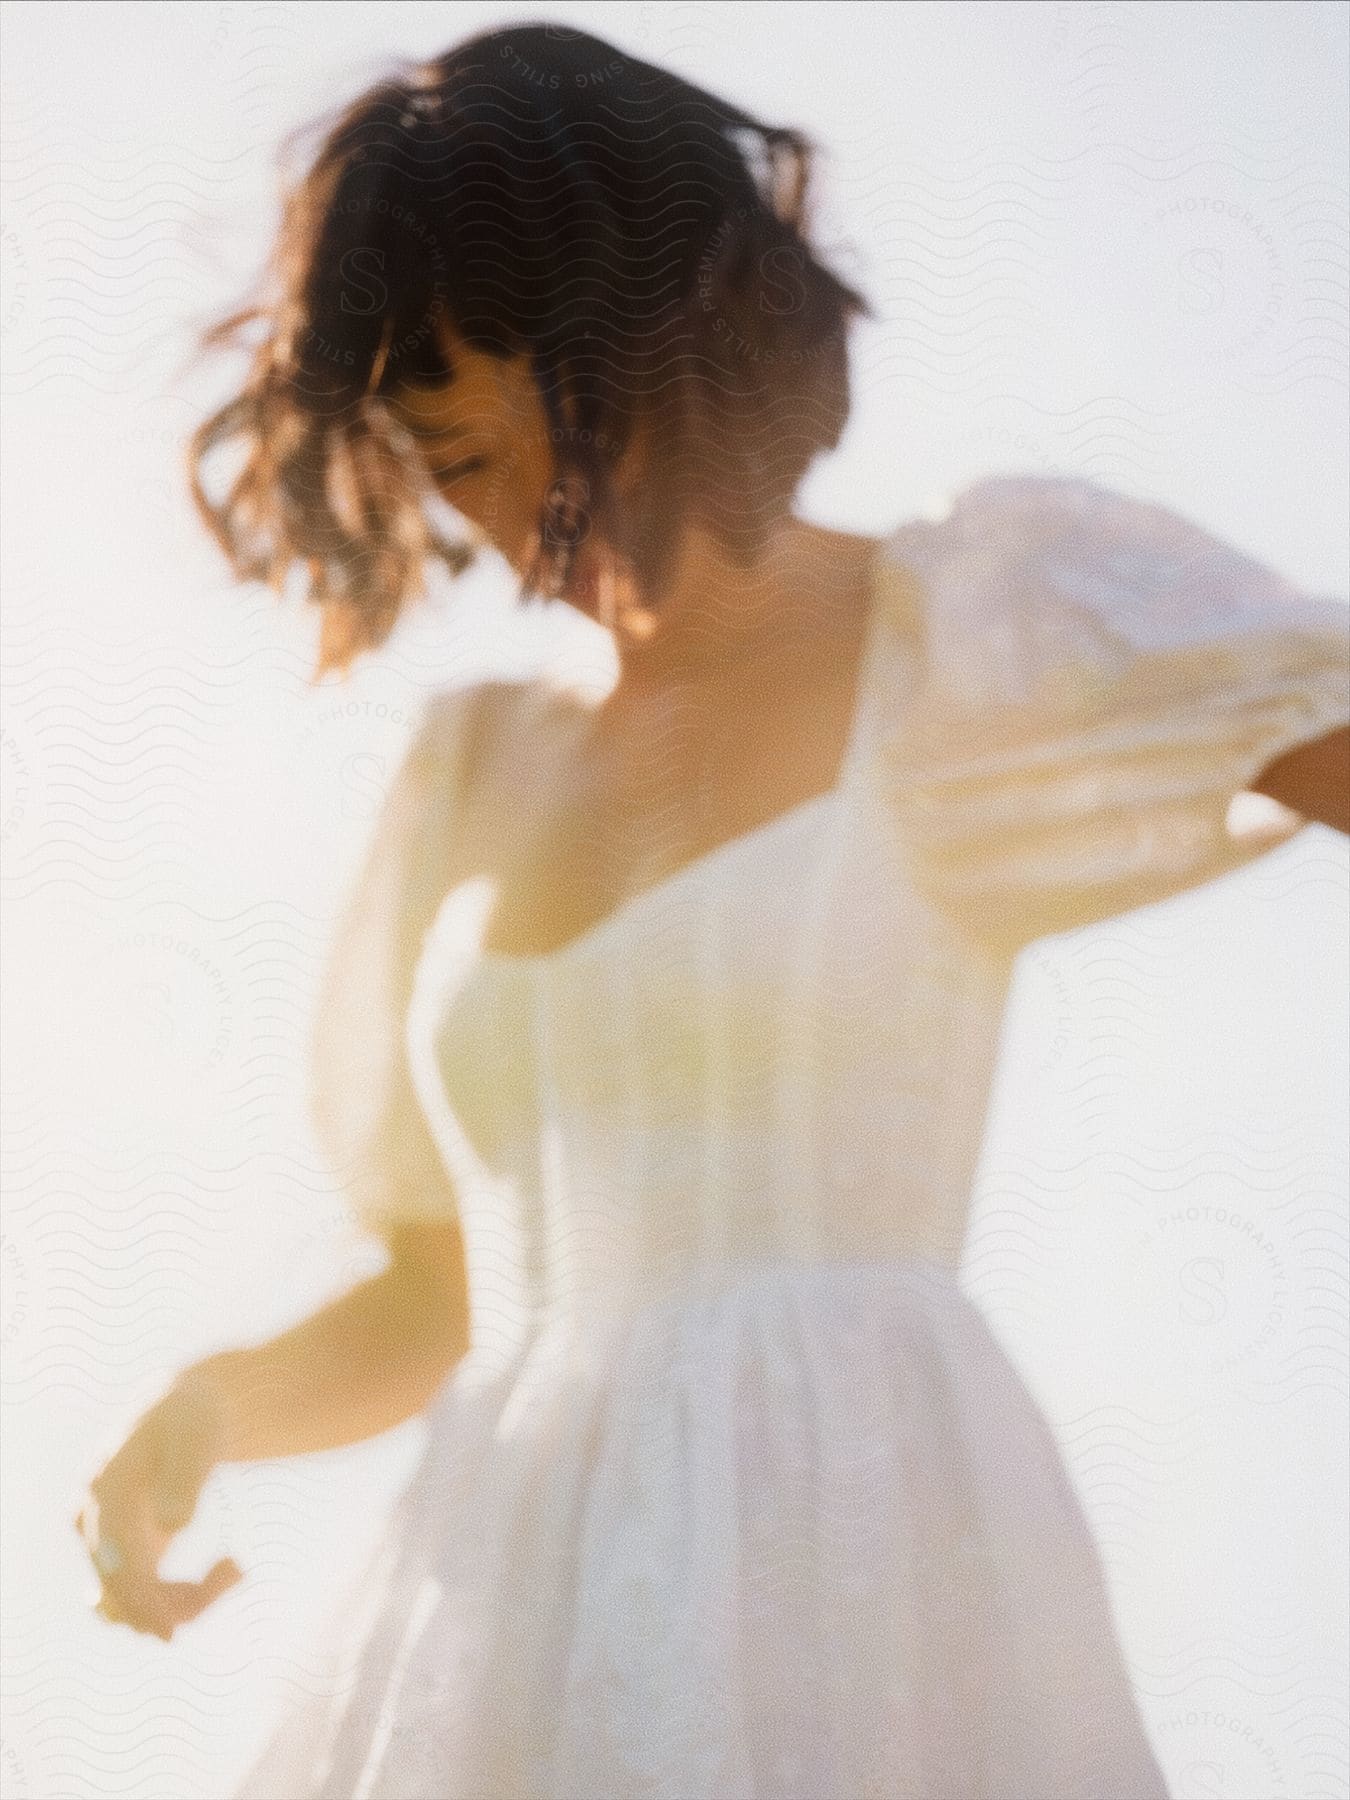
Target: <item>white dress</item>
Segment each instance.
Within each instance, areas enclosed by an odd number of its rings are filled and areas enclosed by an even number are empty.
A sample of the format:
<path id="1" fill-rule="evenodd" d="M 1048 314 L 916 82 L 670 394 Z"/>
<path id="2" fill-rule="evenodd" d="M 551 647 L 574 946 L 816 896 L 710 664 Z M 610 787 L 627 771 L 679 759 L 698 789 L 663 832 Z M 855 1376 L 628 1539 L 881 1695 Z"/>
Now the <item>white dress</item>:
<path id="1" fill-rule="evenodd" d="M 994 477 L 963 489 L 945 515 L 902 525 L 882 551 L 848 751 L 838 786 L 682 867 L 552 954 L 516 958 L 480 949 L 491 891 L 471 880 L 428 907 L 474 689 L 439 696 L 392 793 L 337 945 L 317 1042 L 318 1122 L 344 1156 L 364 1216 L 461 1217 L 470 1272 L 474 1346 L 432 1404 L 426 1451 L 345 1622 L 330 1677 L 284 1720 L 236 1800 L 1166 1800 L 1124 1667 L 1096 1551 L 1045 1421 L 957 1278 L 961 1243 L 1014 953 L 1027 940 L 1160 898 L 1237 866 L 1299 826 L 1246 842 L 1226 832 L 1228 800 L 1274 755 L 1350 719 L 1350 638 L 1343 604 L 1310 596 L 1175 515 L 1078 478 Z"/>

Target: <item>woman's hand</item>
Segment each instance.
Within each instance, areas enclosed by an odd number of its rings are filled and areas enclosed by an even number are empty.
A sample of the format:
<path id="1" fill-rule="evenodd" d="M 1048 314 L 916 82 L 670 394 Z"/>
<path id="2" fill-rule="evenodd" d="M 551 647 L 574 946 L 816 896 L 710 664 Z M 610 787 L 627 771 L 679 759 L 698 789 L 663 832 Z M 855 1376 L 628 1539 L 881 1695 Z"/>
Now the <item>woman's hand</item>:
<path id="1" fill-rule="evenodd" d="M 1251 785 L 1252 791 L 1263 793 L 1304 816 L 1308 820 L 1325 824 L 1350 835 L 1350 727 L 1343 727 L 1319 738 L 1298 745 L 1268 765 Z"/>
<path id="2" fill-rule="evenodd" d="M 124 1444 L 91 1481 L 87 1500 L 73 1521 L 89 1549 L 102 1586 L 96 1610 L 109 1620 L 170 1640 L 176 1627 L 196 1617 L 243 1574 L 231 1558 L 220 1559 L 200 1582 L 164 1580 L 157 1575 L 157 1565 L 171 1538 L 191 1520 L 204 1482 L 223 1454 L 225 1428 L 223 1399 L 212 1383 L 189 1372 L 139 1419 Z"/>

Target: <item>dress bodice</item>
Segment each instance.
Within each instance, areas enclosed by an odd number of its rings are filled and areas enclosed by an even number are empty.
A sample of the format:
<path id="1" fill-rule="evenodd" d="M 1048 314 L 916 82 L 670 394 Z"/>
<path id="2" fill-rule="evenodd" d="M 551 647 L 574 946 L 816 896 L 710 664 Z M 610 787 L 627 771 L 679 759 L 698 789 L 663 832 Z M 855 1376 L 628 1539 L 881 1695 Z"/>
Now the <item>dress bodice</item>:
<path id="1" fill-rule="evenodd" d="M 837 786 L 690 863 L 549 955 L 515 957 L 482 949 L 491 883 L 469 879 L 442 898 L 410 961 L 404 907 L 428 833 L 442 830 L 462 708 L 453 698 L 430 713 L 424 742 L 441 753 L 412 759 L 390 803 L 338 945 L 316 1040 L 318 1120 L 348 1167 L 360 1212 L 461 1217 L 480 1331 L 516 1335 L 544 1319 L 586 1319 L 682 1289 L 721 1284 L 749 1263 L 921 1258 L 958 1263 L 1013 961 L 1020 943 L 1177 892 L 1236 866 L 1296 830 L 1298 819 L 1248 842 L 1227 830 L 1227 803 L 1273 755 L 1350 717 L 1350 644 L 1340 603 L 1310 596 L 1177 516 L 1079 480 L 1011 476 L 975 483 L 942 516 L 903 525 L 883 547 L 849 747 Z"/>
<path id="2" fill-rule="evenodd" d="M 445 902 L 426 945 L 408 1034 L 419 1091 L 461 1199 L 467 1240 L 498 1268 L 508 1258 L 531 1308 L 589 1311 L 712 1281 L 756 1259 L 829 1260 L 921 1255 L 956 1263 L 1009 961 L 964 943 L 904 876 L 902 850 L 876 779 L 875 736 L 889 713 L 875 703 L 912 677 L 912 647 L 877 618 L 866 656 L 849 748 L 837 786 L 699 857 L 551 954 L 513 957 L 475 947 L 491 884 L 468 882 Z"/>

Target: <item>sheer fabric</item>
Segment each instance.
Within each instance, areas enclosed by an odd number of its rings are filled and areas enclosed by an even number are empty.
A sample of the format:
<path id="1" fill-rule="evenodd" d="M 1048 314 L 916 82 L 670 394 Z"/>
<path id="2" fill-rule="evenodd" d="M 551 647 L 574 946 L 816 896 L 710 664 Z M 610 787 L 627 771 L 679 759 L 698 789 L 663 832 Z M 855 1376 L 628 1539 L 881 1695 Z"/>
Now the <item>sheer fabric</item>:
<path id="1" fill-rule="evenodd" d="M 903 528 L 895 548 L 923 580 L 930 658 L 924 691 L 882 747 L 890 793 L 928 891 L 1018 944 L 1164 897 L 1238 866 L 1280 840 L 1280 830 L 1244 838 L 1227 830 L 1228 803 L 1278 754 L 1343 722 L 1347 712 L 1347 608 L 1343 601 L 1306 595 L 1271 570 L 1166 508 L 1137 501 L 1086 480 L 1028 478 L 989 479 L 965 491 L 942 523 Z"/>
<path id="2" fill-rule="evenodd" d="M 310 1108 L 317 1139 L 343 1180 L 357 1214 L 368 1221 L 441 1218 L 455 1209 L 454 1195 L 411 1081 L 404 1038 L 421 945 L 450 879 L 457 804 L 481 693 L 470 690 L 436 695 L 426 712 L 417 737 L 394 777 L 329 950 L 311 1034 Z"/>

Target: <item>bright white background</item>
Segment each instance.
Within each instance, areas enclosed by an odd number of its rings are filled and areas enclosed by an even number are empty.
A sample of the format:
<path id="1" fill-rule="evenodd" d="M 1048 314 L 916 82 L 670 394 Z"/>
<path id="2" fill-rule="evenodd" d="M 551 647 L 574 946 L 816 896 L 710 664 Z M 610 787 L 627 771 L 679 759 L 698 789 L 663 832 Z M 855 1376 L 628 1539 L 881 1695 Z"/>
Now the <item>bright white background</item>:
<path id="1" fill-rule="evenodd" d="M 824 523 L 880 532 L 970 477 L 999 470 L 1075 470 L 1176 506 L 1317 591 L 1346 593 L 1346 10 L 1334 4 L 454 5 L 138 4 L 6 6 L 2 357 L 6 514 L 1 826 L 5 859 L 4 1622 L 1 1781 L 9 1800 L 223 1797 L 280 1706 L 305 1686 L 316 1609 L 369 1542 L 418 1445 L 418 1425 L 349 1452 L 224 1473 L 172 1560 L 186 1574 L 231 1551 L 249 1579 L 169 1647 L 95 1619 L 70 1518 L 82 1478 L 185 1359 L 275 1330 L 379 1263 L 305 1134 L 301 1097 L 307 1009 L 335 908 L 428 692 L 569 645 L 600 655 L 594 628 L 562 615 L 550 637 L 509 617 L 500 569 L 435 599 L 342 688 L 308 688 L 316 617 L 228 583 L 190 516 L 179 474 L 183 436 L 224 377 L 185 370 L 192 328 L 239 295 L 268 238 L 277 139 L 406 55 L 429 53 L 482 26 L 541 16 L 595 30 L 825 144 L 820 236 L 881 314 L 856 340 L 856 414 L 842 450 L 809 477 L 801 507 Z M 1346 842 L 1314 827 L 1271 858 L 1199 894 L 1030 949 L 1020 970 L 969 1250 L 966 1281 L 1043 1400 L 1099 1534 L 1133 1676 L 1176 1796 L 1326 1800 L 1346 1794 Z"/>

